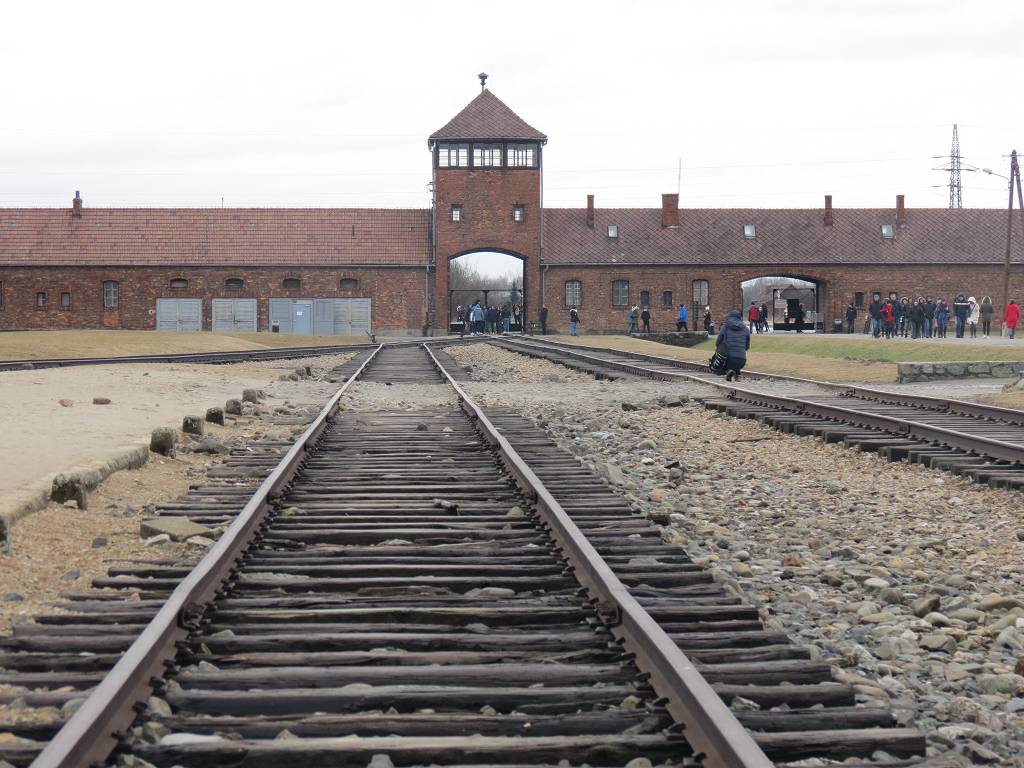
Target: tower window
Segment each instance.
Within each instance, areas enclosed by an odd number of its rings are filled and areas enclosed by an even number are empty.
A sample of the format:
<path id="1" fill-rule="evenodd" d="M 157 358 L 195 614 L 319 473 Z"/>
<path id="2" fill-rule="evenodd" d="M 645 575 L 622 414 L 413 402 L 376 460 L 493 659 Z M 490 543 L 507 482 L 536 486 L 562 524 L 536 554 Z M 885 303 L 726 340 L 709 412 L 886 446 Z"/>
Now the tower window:
<path id="1" fill-rule="evenodd" d="M 618 225 L 614 224 L 609 224 L 607 227 L 607 236 L 610 238 L 618 238 L 619 234 Z"/>
<path id="2" fill-rule="evenodd" d="M 60 297 L 60 308 L 63 310 L 69 310 L 71 307 L 71 292 L 61 292 Z"/>
<path id="3" fill-rule="evenodd" d="M 440 143 L 438 146 L 438 167 L 468 167 L 469 163 L 469 143 Z"/>
<path id="4" fill-rule="evenodd" d="M 461 222 L 462 218 L 462 205 L 458 204 L 453 204 L 451 207 L 451 222 Z"/>
<path id="5" fill-rule="evenodd" d="M 895 235 L 894 230 L 894 226 L 891 224 L 882 224 L 881 227 L 881 234 L 884 239 L 894 239 Z"/>
<path id="6" fill-rule="evenodd" d="M 188 290 L 188 280 L 183 278 L 170 279 L 169 285 L 170 289 L 175 290 Z"/>
<path id="7" fill-rule="evenodd" d="M 533 168 L 537 166 L 537 146 L 534 144 L 508 144 L 506 152 L 507 166 L 511 168 L 515 167 L 522 168 Z"/>
<path id="8" fill-rule="evenodd" d="M 296 278 L 287 278 L 282 281 L 282 288 L 286 290 L 299 290 L 301 287 L 301 283 L 300 279 Z"/>
<path id="9" fill-rule="evenodd" d="M 756 226 L 753 224 L 743 224 L 743 234 L 745 238 L 750 239 L 755 239 L 757 234 L 756 231 Z"/>
<path id="10" fill-rule="evenodd" d="M 502 167 L 502 144 L 485 144 L 475 143 L 473 146 L 473 167 Z"/>
<path id="11" fill-rule="evenodd" d="M 525 205 L 515 205 L 513 208 L 513 221 L 517 223 L 522 223 L 525 219 Z"/>
<path id="12" fill-rule="evenodd" d="M 103 306 L 107 309 L 113 309 L 118 307 L 119 303 L 119 285 L 118 281 L 104 281 L 102 286 L 103 290 Z"/>
<path id="13" fill-rule="evenodd" d="M 565 302 L 568 307 L 580 306 L 582 302 L 582 288 L 581 281 L 577 280 L 568 280 L 565 284 Z"/>
<path id="14" fill-rule="evenodd" d="M 612 282 L 612 304 L 616 306 L 624 306 L 628 304 L 629 300 L 629 282 L 625 280 L 617 280 Z"/>
<path id="15" fill-rule="evenodd" d="M 240 291 L 244 289 L 244 280 L 240 278 L 229 278 L 225 280 L 225 291 Z"/>
<path id="16" fill-rule="evenodd" d="M 347 291 L 352 291 L 357 290 L 358 286 L 358 280 L 353 278 L 342 278 L 340 281 L 340 290 Z"/>

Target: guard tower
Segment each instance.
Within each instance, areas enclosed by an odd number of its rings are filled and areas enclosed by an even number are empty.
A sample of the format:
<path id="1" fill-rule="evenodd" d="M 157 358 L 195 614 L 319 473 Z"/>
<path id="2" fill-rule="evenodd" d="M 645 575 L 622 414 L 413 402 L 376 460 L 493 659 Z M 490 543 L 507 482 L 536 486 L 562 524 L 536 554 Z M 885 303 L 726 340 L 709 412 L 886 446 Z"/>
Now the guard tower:
<path id="1" fill-rule="evenodd" d="M 525 321 L 537 320 L 540 307 L 540 275 L 542 199 L 542 149 L 548 138 L 526 123 L 486 87 L 487 75 L 482 73 L 480 93 L 448 123 L 429 137 L 433 168 L 433 244 L 435 273 L 433 326 L 446 329 L 450 321 L 448 304 L 449 264 L 452 259 L 469 253 L 490 251 L 508 254 L 523 260 L 523 285 Z"/>

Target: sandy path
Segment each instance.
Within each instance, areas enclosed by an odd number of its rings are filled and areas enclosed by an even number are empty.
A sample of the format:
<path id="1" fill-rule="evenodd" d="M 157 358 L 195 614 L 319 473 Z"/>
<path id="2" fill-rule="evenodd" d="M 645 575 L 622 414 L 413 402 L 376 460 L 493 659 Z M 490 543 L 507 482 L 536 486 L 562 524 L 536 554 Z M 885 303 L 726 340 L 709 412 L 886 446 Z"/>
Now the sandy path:
<path id="1" fill-rule="evenodd" d="M 152 429 L 163 425 L 179 428 L 184 414 L 204 414 L 208 407 L 222 406 L 227 398 L 238 397 L 247 386 L 265 389 L 272 404 L 293 398 L 310 403 L 310 382 L 277 381 L 280 375 L 310 361 L 321 368 L 340 364 L 348 355 L 302 361 L 252 362 L 229 365 L 194 365 L 132 364 L 0 373 L 0 500 L 46 476 L 89 461 L 118 448 L 147 442 Z M 318 388 L 324 398 L 338 386 L 324 381 Z M 93 397 L 108 397 L 112 402 L 108 405 L 92 405 Z M 61 399 L 72 401 L 71 407 L 60 406 Z"/>

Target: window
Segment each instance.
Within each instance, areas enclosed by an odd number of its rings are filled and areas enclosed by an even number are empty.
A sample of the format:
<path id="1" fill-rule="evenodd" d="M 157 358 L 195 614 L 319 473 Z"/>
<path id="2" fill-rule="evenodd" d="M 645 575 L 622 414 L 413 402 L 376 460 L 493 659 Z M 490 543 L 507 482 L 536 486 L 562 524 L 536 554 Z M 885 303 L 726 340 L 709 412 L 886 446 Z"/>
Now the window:
<path id="1" fill-rule="evenodd" d="M 673 291 L 663 291 L 662 296 L 662 308 L 674 308 Z"/>
<path id="2" fill-rule="evenodd" d="M 438 167 L 468 167 L 469 163 L 469 143 L 442 143 L 438 145 Z"/>
<path id="3" fill-rule="evenodd" d="M 508 167 L 522 167 L 531 168 L 536 167 L 537 153 L 537 146 L 534 144 L 508 144 L 506 155 Z"/>
<path id="4" fill-rule="evenodd" d="M 456 223 L 462 221 L 462 205 L 456 204 L 451 205 L 451 221 Z"/>
<path id="5" fill-rule="evenodd" d="M 884 239 L 894 239 L 895 236 L 894 227 L 892 224 L 882 224 L 881 227 L 881 234 Z"/>
<path id="6" fill-rule="evenodd" d="M 607 236 L 610 238 L 616 238 L 619 236 L 618 227 L 616 224 L 609 224 L 607 228 Z"/>
<path id="7" fill-rule="evenodd" d="M 61 292 L 60 297 L 60 308 L 63 310 L 69 310 L 71 307 L 71 296 L 70 292 Z"/>
<path id="8" fill-rule="evenodd" d="M 616 306 L 623 306 L 629 304 L 629 283 L 625 280 L 617 280 L 612 282 L 612 304 Z"/>
<path id="9" fill-rule="evenodd" d="M 103 304 L 104 308 L 109 309 L 117 308 L 119 303 L 119 285 L 118 281 L 104 281 L 102 285 L 103 295 Z"/>
<path id="10" fill-rule="evenodd" d="M 225 291 L 240 291 L 244 289 L 244 280 L 240 278 L 230 278 L 225 280 Z"/>
<path id="11" fill-rule="evenodd" d="M 353 278 L 344 278 L 340 280 L 340 289 L 344 291 L 352 291 L 357 290 L 358 286 L 358 280 Z"/>
<path id="12" fill-rule="evenodd" d="M 483 144 L 475 143 L 473 146 L 473 167 L 502 167 L 502 144 Z"/>
<path id="13" fill-rule="evenodd" d="M 580 306 L 582 302 L 582 288 L 581 281 L 577 280 L 568 280 L 565 284 L 565 303 L 567 307 Z"/>
<path id="14" fill-rule="evenodd" d="M 513 221 L 517 223 L 522 223 L 525 219 L 525 205 L 515 205 L 513 208 Z"/>
<path id="15" fill-rule="evenodd" d="M 46 292 L 37 292 L 36 297 L 35 304 L 36 308 L 45 308 L 46 304 Z"/>
<path id="16" fill-rule="evenodd" d="M 300 279 L 296 278 L 287 278 L 282 281 L 282 288 L 286 290 L 299 290 L 301 287 L 301 283 Z"/>
<path id="17" fill-rule="evenodd" d="M 702 309 L 709 305 L 709 282 L 706 280 L 694 280 L 692 284 L 692 299 L 694 306 L 698 309 Z"/>
<path id="18" fill-rule="evenodd" d="M 865 292 L 855 292 L 854 297 L 854 306 L 861 309 L 864 305 Z"/>
<path id="19" fill-rule="evenodd" d="M 178 278 L 176 279 L 171 279 L 169 285 L 170 289 L 175 290 L 188 290 L 188 279 Z"/>
<path id="20" fill-rule="evenodd" d="M 756 238 L 756 226 L 753 224 L 743 224 L 743 233 L 744 237 L 748 239 L 752 239 Z"/>
<path id="21" fill-rule="evenodd" d="M 640 306 L 645 308 L 649 308 L 651 304 L 650 297 L 651 299 L 650 291 L 640 291 Z"/>

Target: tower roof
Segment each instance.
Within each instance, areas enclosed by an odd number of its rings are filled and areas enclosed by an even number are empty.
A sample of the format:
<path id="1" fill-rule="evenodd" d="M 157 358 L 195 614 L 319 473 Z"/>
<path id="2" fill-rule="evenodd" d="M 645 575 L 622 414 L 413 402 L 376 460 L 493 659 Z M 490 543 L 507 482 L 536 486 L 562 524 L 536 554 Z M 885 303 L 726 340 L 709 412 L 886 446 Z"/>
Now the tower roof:
<path id="1" fill-rule="evenodd" d="M 528 140 L 546 142 L 547 137 L 524 121 L 490 91 L 485 89 L 443 127 L 429 137 L 430 142 L 453 140 Z"/>

